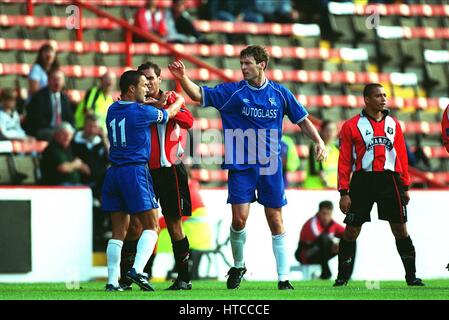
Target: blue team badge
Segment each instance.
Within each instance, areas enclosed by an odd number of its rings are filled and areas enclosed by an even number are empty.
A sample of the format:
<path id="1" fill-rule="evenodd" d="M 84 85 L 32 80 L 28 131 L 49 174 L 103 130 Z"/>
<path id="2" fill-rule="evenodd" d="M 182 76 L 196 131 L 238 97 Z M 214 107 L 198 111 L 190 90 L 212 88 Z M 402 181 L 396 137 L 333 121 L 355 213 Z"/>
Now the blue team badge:
<path id="1" fill-rule="evenodd" d="M 271 97 L 267 100 L 269 100 L 271 106 L 277 106 L 277 104 L 275 98 Z"/>

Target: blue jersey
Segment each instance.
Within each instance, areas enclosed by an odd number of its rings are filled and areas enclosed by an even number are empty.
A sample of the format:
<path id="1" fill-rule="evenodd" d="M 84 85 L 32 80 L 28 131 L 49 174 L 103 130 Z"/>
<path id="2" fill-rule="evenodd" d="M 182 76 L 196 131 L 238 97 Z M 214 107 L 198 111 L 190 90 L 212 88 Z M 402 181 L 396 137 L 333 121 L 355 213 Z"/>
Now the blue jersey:
<path id="1" fill-rule="evenodd" d="M 228 169 L 243 170 L 255 165 L 265 165 L 268 158 L 275 157 L 279 160 L 283 118 L 285 114 L 294 123 L 299 123 L 307 117 L 308 113 L 287 88 L 275 82 L 268 80 L 259 88 L 251 86 L 246 80 L 238 82 L 220 84 L 213 88 L 202 87 L 203 107 L 211 106 L 220 111 L 224 130 L 225 156 L 223 168 Z"/>
<path id="2" fill-rule="evenodd" d="M 151 132 L 149 128 L 152 123 L 164 123 L 168 121 L 168 113 L 164 110 L 130 101 L 117 101 L 110 106 L 107 113 L 106 122 L 110 144 L 109 158 L 113 165 L 144 164 L 148 162 L 150 156 L 151 142 Z"/>

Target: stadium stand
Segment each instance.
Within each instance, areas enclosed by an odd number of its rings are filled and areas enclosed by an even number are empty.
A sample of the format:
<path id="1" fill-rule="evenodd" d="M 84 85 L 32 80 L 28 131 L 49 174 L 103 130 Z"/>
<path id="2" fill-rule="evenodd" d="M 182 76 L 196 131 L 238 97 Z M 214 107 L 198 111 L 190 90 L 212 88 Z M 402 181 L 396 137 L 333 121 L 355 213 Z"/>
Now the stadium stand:
<path id="1" fill-rule="evenodd" d="M 178 44 L 163 46 L 154 41 L 128 44 L 126 30 L 112 20 L 83 8 L 79 30 L 66 29 L 67 8 L 73 1 L 64 0 L 56 1 L 39 0 L 33 1 L 8 0 L 0 2 L 0 87 L 15 87 L 20 91 L 23 99 L 27 98 L 27 76 L 38 49 L 45 42 L 56 48 L 61 65 L 67 79 L 67 93 L 74 102 L 81 101 L 85 92 L 105 70 L 106 66 L 118 74 L 127 68 L 141 63 L 150 58 L 164 67 L 177 55 L 172 49 L 189 56 L 195 56 L 207 64 L 199 65 L 187 60 L 191 78 L 211 87 L 223 80 L 223 76 L 207 66 L 218 68 L 230 79 L 240 79 L 238 53 L 248 44 L 264 44 L 272 58 L 268 77 L 287 85 L 317 119 L 331 119 L 340 123 L 360 111 L 364 101 L 360 96 L 364 83 L 379 82 L 386 87 L 393 113 L 400 119 L 407 138 L 414 149 L 413 141 L 416 136 L 421 137 L 423 152 L 436 164 L 426 176 L 448 184 L 447 174 L 435 170 L 447 167 L 448 157 L 441 149 L 439 123 L 441 111 L 449 102 L 448 76 L 449 54 L 447 43 L 449 36 L 449 8 L 443 4 L 379 4 L 329 3 L 329 16 L 332 28 L 338 35 L 333 41 L 323 41 L 319 24 L 292 24 L 231 22 L 199 20 L 195 21 L 195 27 L 213 40 L 215 44 Z M 116 1 L 96 0 L 87 3 L 130 23 L 137 9 L 144 1 Z M 217 166 L 203 164 L 191 172 L 206 186 L 222 185 L 228 175 Z M 217 112 L 193 108 L 194 114 L 197 118 L 195 127 L 202 130 L 222 128 Z M 295 138 L 301 158 L 306 158 L 307 149 L 297 127 L 285 121 L 285 132 Z M 39 159 L 39 150 L 24 151 L 1 149 L 2 155 L 12 153 L 17 159 L 32 158 L 35 164 Z M 198 146 L 200 155 L 216 154 L 222 147 L 202 143 Z M 305 176 L 303 171 L 288 174 L 293 186 L 300 186 Z M 192 16 L 198 16 L 200 0 L 186 1 Z M 242 35 L 243 43 L 227 43 L 223 33 Z M 378 28 L 367 28 L 367 19 L 374 13 L 378 13 L 379 23 Z M 162 77 L 171 81 L 171 74 L 163 67 Z M 30 178 L 24 182 L 38 181 L 39 174 L 35 174 L 35 180 Z M 167 88 L 173 88 L 174 82 L 166 81 Z M 160 1 L 160 6 L 170 6 L 168 1 Z M 415 177 L 417 183 L 422 183 L 422 178 Z M 20 167 L 22 160 L 16 160 Z"/>

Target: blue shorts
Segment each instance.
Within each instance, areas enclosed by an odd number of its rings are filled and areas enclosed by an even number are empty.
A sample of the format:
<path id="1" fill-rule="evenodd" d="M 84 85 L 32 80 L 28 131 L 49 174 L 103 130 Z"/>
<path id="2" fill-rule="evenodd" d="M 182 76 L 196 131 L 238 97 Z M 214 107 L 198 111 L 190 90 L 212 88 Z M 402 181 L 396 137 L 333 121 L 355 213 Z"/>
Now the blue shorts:
<path id="1" fill-rule="evenodd" d="M 154 192 L 149 167 L 145 164 L 140 165 L 112 166 L 107 170 L 103 186 L 102 195 L 102 209 L 106 212 L 124 212 L 130 214 L 134 214 L 139 213 L 153 209 L 158 208 L 158 206 Z"/>
<path id="2" fill-rule="evenodd" d="M 229 170 L 228 175 L 228 196 L 227 203 L 236 204 L 250 203 L 257 200 L 263 206 L 271 208 L 279 208 L 286 205 L 287 202 L 284 190 L 284 184 L 282 172 L 282 165 L 280 162 L 280 166 L 274 175 L 261 175 L 259 166 L 243 170 Z"/>

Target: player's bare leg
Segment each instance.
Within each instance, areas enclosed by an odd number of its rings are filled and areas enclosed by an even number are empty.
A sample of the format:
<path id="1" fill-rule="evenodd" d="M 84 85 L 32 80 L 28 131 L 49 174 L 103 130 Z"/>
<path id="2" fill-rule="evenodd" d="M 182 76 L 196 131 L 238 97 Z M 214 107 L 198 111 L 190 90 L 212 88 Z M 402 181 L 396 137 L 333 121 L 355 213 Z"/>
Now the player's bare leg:
<path id="1" fill-rule="evenodd" d="M 181 217 L 165 217 L 166 222 L 168 231 L 172 242 L 173 251 L 176 265 L 176 269 L 178 273 L 178 277 L 176 281 L 167 289 L 171 290 L 191 290 L 192 286 L 190 282 L 189 265 L 189 261 L 190 251 L 188 239 L 183 230 Z"/>
<path id="2" fill-rule="evenodd" d="M 282 212 L 282 208 L 273 208 L 265 207 L 265 213 L 267 221 L 271 231 L 272 237 L 272 244 L 274 255 L 276 260 L 276 264 L 278 276 L 278 289 L 283 290 L 292 290 L 293 288 L 289 281 L 289 269 L 286 246 L 286 234 L 285 229 L 283 225 Z"/>
<path id="3" fill-rule="evenodd" d="M 390 223 L 391 230 L 396 240 L 396 244 L 397 250 L 401 258 L 406 274 L 405 278 L 408 285 L 411 286 L 424 286 L 422 280 L 416 277 L 416 263 L 415 265 L 416 256 L 415 249 L 411 238 L 408 233 L 407 228 L 405 223 Z"/>
<path id="4" fill-rule="evenodd" d="M 143 230 L 142 226 L 139 220 L 135 217 L 131 215 L 130 223 L 128 229 L 127 234 L 124 241 L 121 253 L 120 272 L 120 286 L 125 290 L 130 290 L 133 288 L 131 286 L 132 282 L 125 277 L 127 273 L 132 267 L 134 263 L 137 249 L 137 244 L 141 234 Z M 153 254 L 150 258 L 150 261 L 153 257 Z M 145 267 L 145 272 L 147 272 Z"/>
<path id="5" fill-rule="evenodd" d="M 106 291 L 123 291 L 123 289 L 119 286 L 119 282 L 121 253 L 123 244 L 123 240 L 125 239 L 130 219 L 129 215 L 122 212 L 114 212 L 110 215 L 111 217 L 112 237 L 109 241 L 107 247 L 106 253 L 107 257 L 108 277 L 108 282 L 106 286 Z"/>
<path id="6" fill-rule="evenodd" d="M 356 240 L 361 232 L 362 226 L 352 226 L 346 225 L 345 231 L 339 244 L 338 265 L 338 275 L 336 280 L 334 284 L 335 287 L 342 286 L 346 285 L 352 273 L 354 262 L 356 246 Z"/>
<path id="7" fill-rule="evenodd" d="M 232 204 L 232 221 L 230 229 L 230 239 L 233 257 L 234 259 L 234 266 L 230 268 L 228 272 L 227 287 L 229 289 L 235 289 L 239 287 L 241 281 L 243 276 L 246 272 L 244 260 L 244 247 L 246 240 L 246 231 L 245 227 L 249 214 L 250 203 L 245 203 L 243 204 Z"/>
<path id="8" fill-rule="evenodd" d="M 152 209 L 147 211 L 137 214 L 135 216 L 142 226 L 143 230 L 138 242 L 136 255 L 134 263 L 131 269 L 127 274 L 127 278 L 137 284 L 142 290 L 149 291 L 154 291 L 154 288 L 148 283 L 148 276 L 143 273 L 144 268 L 153 251 L 157 241 L 159 229 L 158 218 L 158 209 Z"/>

